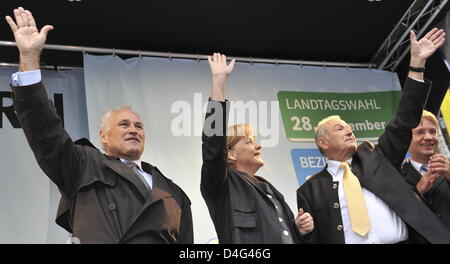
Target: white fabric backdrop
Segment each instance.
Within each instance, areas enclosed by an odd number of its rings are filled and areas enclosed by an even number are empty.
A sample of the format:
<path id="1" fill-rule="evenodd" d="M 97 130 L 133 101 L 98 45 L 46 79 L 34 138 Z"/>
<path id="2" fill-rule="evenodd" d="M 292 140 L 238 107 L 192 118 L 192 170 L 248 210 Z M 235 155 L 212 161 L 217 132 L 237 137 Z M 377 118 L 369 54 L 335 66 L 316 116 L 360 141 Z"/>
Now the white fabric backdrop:
<path id="1" fill-rule="evenodd" d="M 215 242 L 216 234 L 206 206 L 200 193 L 201 145 L 200 135 L 204 116 L 203 110 L 210 92 L 210 73 L 208 63 L 203 61 L 157 58 L 133 58 L 125 61 L 116 56 L 94 56 L 86 54 L 84 58 L 86 94 L 90 137 L 93 143 L 100 148 L 98 134 L 101 115 L 107 108 L 131 105 L 135 111 L 141 114 L 145 125 L 147 140 L 142 160 L 152 163 L 177 184 L 188 194 L 192 202 L 195 243 Z M 377 70 L 315 67 L 302 67 L 291 65 L 278 65 L 237 63 L 228 83 L 228 99 L 246 102 L 267 102 L 270 107 L 272 101 L 277 101 L 277 91 L 345 92 L 362 92 L 400 90 L 396 74 Z M 262 112 L 257 113 L 259 118 L 277 124 L 277 136 L 259 137 L 259 141 L 264 143 L 262 155 L 267 164 L 257 173 L 270 181 L 284 196 L 291 209 L 296 212 L 296 190 L 299 186 L 290 153 L 293 148 L 315 148 L 314 143 L 290 143 L 286 138 L 279 110 L 274 106 L 275 116 Z M 181 132 L 173 128 L 183 118 L 183 114 L 187 114 L 192 122 L 190 129 L 186 129 L 183 136 L 178 136 Z M 249 122 L 257 128 L 262 125 Z"/>

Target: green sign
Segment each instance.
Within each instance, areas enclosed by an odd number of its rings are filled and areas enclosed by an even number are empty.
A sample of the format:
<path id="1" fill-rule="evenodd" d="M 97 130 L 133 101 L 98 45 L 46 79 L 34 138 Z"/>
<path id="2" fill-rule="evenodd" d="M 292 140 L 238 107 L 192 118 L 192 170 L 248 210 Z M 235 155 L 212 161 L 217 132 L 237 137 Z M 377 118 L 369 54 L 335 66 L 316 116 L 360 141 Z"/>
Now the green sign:
<path id="1" fill-rule="evenodd" d="M 278 95 L 279 104 L 287 137 L 290 141 L 297 142 L 305 142 L 314 141 L 315 127 L 320 120 L 331 115 L 338 115 L 351 126 L 358 140 L 376 140 L 383 131 L 387 124 L 393 117 L 399 100 L 401 95 L 401 91 L 368 92 L 366 93 L 333 93 L 311 92 L 302 92 L 280 91 Z"/>

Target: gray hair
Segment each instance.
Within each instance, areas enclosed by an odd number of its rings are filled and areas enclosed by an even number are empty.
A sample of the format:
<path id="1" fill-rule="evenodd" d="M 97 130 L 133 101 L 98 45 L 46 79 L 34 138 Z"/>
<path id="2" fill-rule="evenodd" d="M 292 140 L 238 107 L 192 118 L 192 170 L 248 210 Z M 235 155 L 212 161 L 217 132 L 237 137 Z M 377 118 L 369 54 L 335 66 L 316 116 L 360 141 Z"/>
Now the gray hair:
<path id="1" fill-rule="evenodd" d="M 121 107 L 107 109 L 104 113 L 101 120 L 100 125 L 100 130 L 107 131 L 109 130 L 109 121 L 112 114 L 118 111 L 124 110 L 128 110 L 134 113 L 142 120 L 141 115 L 132 110 L 132 107 L 129 105 L 125 105 Z"/>
<path id="2" fill-rule="evenodd" d="M 320 121 L 319 122 L 316 129 L 315 134 L 315 141 L 318 148 L 321 154 L 325 156 L 325 154 L 323 150 L 319 145 L 318 142 L 317 144 L 319 138 L 323 138 L 328 139 L 328 136 L 323 125 L 332 120 L 342 120 L 339 115 L 333 115 L 325 118 Z"/>

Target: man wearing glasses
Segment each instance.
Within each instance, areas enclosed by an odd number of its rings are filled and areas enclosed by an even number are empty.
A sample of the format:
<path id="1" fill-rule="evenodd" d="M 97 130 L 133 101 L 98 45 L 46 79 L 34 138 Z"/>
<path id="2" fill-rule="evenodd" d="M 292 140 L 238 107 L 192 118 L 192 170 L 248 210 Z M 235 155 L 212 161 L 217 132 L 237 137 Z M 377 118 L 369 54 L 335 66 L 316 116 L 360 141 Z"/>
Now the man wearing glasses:
<path id="1" fill-rule="evenodd" d="M 450 160 L 442 154 L 437 154 L 438 142 L 438 121 L 433 113 L 424 110 L 419 126 L 412 130 L 412 140 L 409 148 L 410 158 L 402 165 L 402 173 L 408 183 L 411 184 L 416 192 L 447 228 L 450 231 Z"/>

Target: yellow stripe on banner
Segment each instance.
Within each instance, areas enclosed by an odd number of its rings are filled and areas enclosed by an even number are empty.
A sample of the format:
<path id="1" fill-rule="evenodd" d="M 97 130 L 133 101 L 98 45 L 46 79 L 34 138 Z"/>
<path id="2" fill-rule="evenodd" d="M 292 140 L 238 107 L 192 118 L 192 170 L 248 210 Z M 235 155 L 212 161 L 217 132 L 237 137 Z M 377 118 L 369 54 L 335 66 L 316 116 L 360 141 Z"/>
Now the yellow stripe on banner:
<path id="1" fill-rule="evenodd" d="M 447 90 L 446 96 L 444 98 L 443 102 L 441 106 L 441 113 L 444 119 L 447 129 L 449 129 L 450 127 L 450 90 Z"/>

